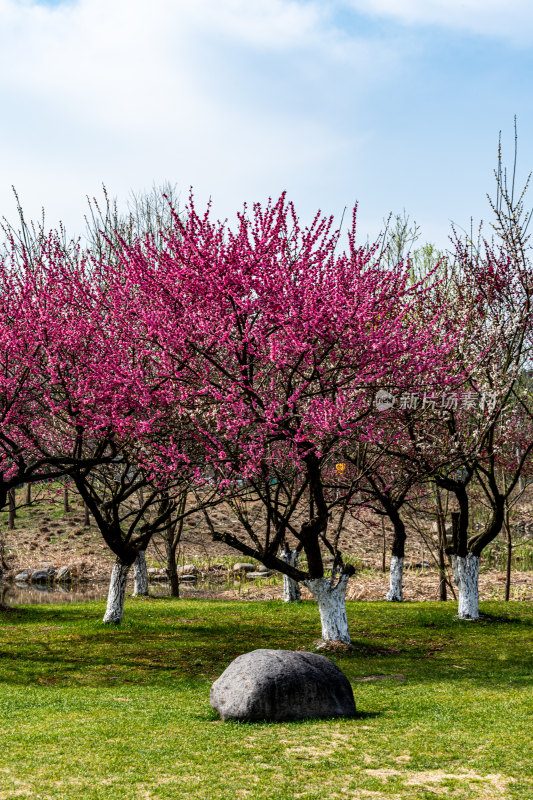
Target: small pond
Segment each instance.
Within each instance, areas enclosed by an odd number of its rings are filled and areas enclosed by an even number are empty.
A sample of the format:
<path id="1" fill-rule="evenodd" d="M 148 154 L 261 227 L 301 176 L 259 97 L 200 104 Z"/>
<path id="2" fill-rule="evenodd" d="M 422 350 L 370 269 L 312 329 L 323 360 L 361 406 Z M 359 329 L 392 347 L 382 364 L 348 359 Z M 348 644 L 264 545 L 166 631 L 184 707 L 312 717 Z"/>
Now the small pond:
<path id="1" fill-rule="evenodd" d="M 6 605 L 13 606 L 27 604 L 77 602 L 106 599 L 109 585 L 107 581 L 89 581 L 71 584 L 40 584 L 25 582 L 5 583 L 3 601 Z M 225 590 L 230 589 L 235 589 L 246 584 L 250 585 L 252 581 L 243 576 L 239 580 L 229 579 L 225 576 L 210 575 L 205 577 L 201 576 L 195 581 L 185 581 L 180 583 L 180 595 L 184 597 L 197 598 L 214 598 Z M 150 595 L 156 597 L 170 597 L 170 584 L 166 582 L 150 582 L 149 589 Z M 133 593 L 133 580 L 128 581 L 127 595 Z"/>
<path id="2" fill-rule="evenodd" d="M 106 597 L 108 586 L 103 582 L 88 582 L 75 585 L 41 584 L 36 584 L 22 582 L 10 583 L 5 585 L 4 604 L 11 606 L 26 604 L 69 602 L 77 602 L 102 599 Z"/>

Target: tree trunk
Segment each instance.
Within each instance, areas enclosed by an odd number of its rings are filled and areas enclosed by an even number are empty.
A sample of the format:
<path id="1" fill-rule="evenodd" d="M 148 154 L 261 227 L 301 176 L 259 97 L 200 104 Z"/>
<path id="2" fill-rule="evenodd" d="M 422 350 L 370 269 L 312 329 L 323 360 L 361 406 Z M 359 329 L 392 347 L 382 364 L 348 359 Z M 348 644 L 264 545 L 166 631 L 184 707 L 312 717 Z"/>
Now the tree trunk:
<path id="1" fill-rule="evenodd" d="M 31 490 L 32 486 L 29 482 L 27 485 L 26 483 L 26 505 L 31 506 L 32 504 L 32 494 Z"/>
<path id="2" fill-rule="evenodd" d="M 63 500 L 63 506 L 65 514 L 70 512 L 69 496 L 69 493 L 67 484 L 64 485 Z"/>
<path id="3" fill-rule="evenodd" d="M 446 573 L 445 552 L 445 548 L 441 543 L 439 546 L 439 601 L 447 601 L 447 582 Z"/>
<path id="4" fill-rule="evenodd" d="M 8 529 L 11 530 L 15 529 L 16 504 L 15 493 L 15 489 L 10 489 L 8 495 Z"/>
<path id="5" fill-rule="evenodd" d="M 439 489 L 436 486 L 437 500 L 437 517 L 438 539 L 439 571 L 439 601 L 447 601 L 447 582 L 445 557 L 446 543 L 446 530 L 444 513 L 443 512 Z"/>
<path id="6" fill-rule="evenodd" d="M 84 504 L 84 527 L 89 528 L 90 526 L 90 513 L 89 508 L 87 504 Z"/>
<path id="7" fill-rule="evenodd" d="M 148 575 L 145 555 L 145 551 L 139 551 L 134 563 L 134 587 L 133 596 L 148 596 L 149 594 Z"/>
<path id="8" fill-rule="evenodd" d="M 4 568 L 7 566 L 5 562 L 5 544 L 3 534 L 0 534 L 0 607 L 4 607 L 4 598 L 7 588 L 3 581 Z"/>
<path id="9" fill-rule="evenodd" d="M 180 594 L 179 585 L 179 579 L 176 560 L 176 546 L 173 542 L 166 538 L 165 539 L 166 558 L 167 564 L 167 569 L 170 585 L 170 596 L 179 598 Z"/>
<path id="10" fill-rule="evenodd" d="M 387 547 L 386 539 L 386 535 L 385 522 L 383 516 L 382 519 L 382 564 L 381 568 L 383 573 L 387 572 L 386 571 L 386 545 Z"/>
<path id="11" fill-rule="evenodd" d="M 117 558 L 112 570 L 108 595 L 106 611 L 103 620 L 104 623 L 113 623 L 118 624 L 122 621 L 125 597 L 127 577 L 131 565 L 124 564 L 121 560 Z"/>
<path id="12" fill-rule="evenodd" d="M 459 619 L 469 619 L 474 620 L 479 618 L 479 569 L 480 557 L 469 553 L 465 556 L 452 555 L 452 564 L 455 582 L 459 590 L 458 615 Z"/>
<path id="13" fill-rule="evenodd" d="M 321 517 L 317 517 L 302 524 L 300 533 L 300 537 L 307 560 L 309 574 L 313 575 L 317 579 L 323 578 L 324 573 L 324 569 L 319 537 L 324 530 L 327 523 Z"/>
<path id="14" fill-rule="evenodd" d="M 346 592 L 349 576 L 342 573 L 336 585 L 328 578 L 307 579 L 303 583 L 309 590 L 317 601 L 321 620 L 322 632 L 322 640 L 327 641 L 339 641 L 347 644 L 351 642 L 349 633 L 346 609 Z"/>
<path id="15" fill-rule="evenodd" d="M 506 541 L 507 545 L 506 550 L 506 571 L 505 594 L 505 601 L 509 601 L 510 597 L 511 578 L 512 568 L 512 552 L 513 550 L 512 535 L 508 500 L 506 500 L 505 505 L 504 527 L 506 535 Z M 506 483 L 505 484 L 505 488 L 507 488 Z"/>
<path id="16" fill-rule="evenodd" d="M 394 526 L 394 531 L 390 567 L 390 582 L 389 591 L 386 596 L 387 601 L 398 602 L 403 602 L 403 568 L 405 552 L 405 547 L 406 535 L 405 526 L 396 507 L 390 505 L 386 507 L 387 513 Z"/>
<path id="17" fill-rule="evenodd" d="M 509 601 L 510 597 L 511 578 L 512 570 L 512 549 L 513 551 L 511 528 L 509 524 L 506 524 L 507 551 L 506 556 L 506 571 L 505 594 L 505 601 Z"/>
<path id="18" fill-rule="evenodd" d="M 386 600 L 394 602 L 403 602 L 403 570 L 404 558 L 392 555 L 390 565 L 390 586 L 389 591 L 386 596 Z"/>
<path id="19" fill-rule="evenodd" d="M 283 577 L 283 598 L 284 602 L 300 602 L 301 598 L 301 592 L 299 584 L 297 581 L 284 574 Z M 290 566 L 297 567 L 298 563 L 298 550 L 287 550 L 289 549 L 280 551 L 279 558 Z"/>

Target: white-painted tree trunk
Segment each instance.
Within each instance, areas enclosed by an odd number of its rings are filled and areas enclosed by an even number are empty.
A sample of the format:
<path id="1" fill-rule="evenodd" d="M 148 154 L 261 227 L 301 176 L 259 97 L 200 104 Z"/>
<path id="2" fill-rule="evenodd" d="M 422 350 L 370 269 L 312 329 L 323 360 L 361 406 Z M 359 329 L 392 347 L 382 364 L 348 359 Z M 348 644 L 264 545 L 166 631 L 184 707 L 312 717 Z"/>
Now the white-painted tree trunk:
<path id="1" fill-rule="evenodd" d="M 390 584 L 389 591 L 386 596 L 386 600 L 394 602 L 403 602 L 403 569 L 404 561 L 403 557 L 391 556 L 390 569 Z"/>
<path id="2" fill-rule="evenodd" d="M 299 582 L 284 574 L 283 577 L 283 598 L 284 602 L 299 602 L 301 599 L 301 592 Z M 297 567 L 298 561 L 298 550 L 293 550 L 291 551 L 282 551 L 279 556 L 280 559 L 291 566 Z"/>
<path id="3" fill-rule="evenodd" d="M 118 624 L 122 621 L 125 598 L 126 586 L 127 578 L 130 566 L 124 564 L 117 558 L 111 574 L 110 584 L 108 593 L 107 606 L 103 621 L 105 623 L 113 623 Z"/>
<path id="4" fill-rule="evenodd" d="M 311 592 L 318 604 L 322 628 L 322 637 L 324 641 L 339 641 L 347 644 L 351 642 L 349 633 L 346 609 L 346 592 L 349 576 L 342 573 L 336 585 L 328 578 L 309 579 L 302 582 Z"/>
<path id="5" fill-rule="evenodd" d="M 134 563 L 134 587 L 133 596 L 148 596 L 149 592 L 148 574 L 145 555 L 145 551 L 139 551 Z"/>
<path id="6" fill-rule="evenodd" d="M 462 619 L 479 619 L 479 568 L 480 558 L 469 552 L 466 557 L 452 555 L 452 565 L 455 582 L 459 590 L 458 613 L 458 617 Z"/>

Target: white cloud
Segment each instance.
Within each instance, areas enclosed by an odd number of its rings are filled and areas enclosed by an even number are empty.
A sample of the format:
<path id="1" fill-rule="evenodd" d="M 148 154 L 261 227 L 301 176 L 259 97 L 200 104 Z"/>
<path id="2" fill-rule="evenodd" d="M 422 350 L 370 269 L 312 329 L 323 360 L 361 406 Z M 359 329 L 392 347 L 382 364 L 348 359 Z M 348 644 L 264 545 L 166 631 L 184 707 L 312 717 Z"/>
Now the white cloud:
<path id="1" fill-rule="evenodd" d="M 530 43 L 533 37 L 533 3 L 529 0 L 346 0 L 347 4 L 364 14 L 388 17 L 406 24 L 431 24 L 476 34 L 487 35 L 508 39 L 520 44 Z"/>
<path id="2" fill-rule="evenodd" d="M 0 192 L 0 214 L 12 205 L 9 186 L 13 182 L 39 208 L 43 202 L 54 217 L 81 218 L 85 193 L 93 193 L 103 181 L 120 194 L 169 178 L 186 191 L 189 183 L 221 200 L 224 208 L 295 184 L 308 185 L 313 169 L 330 174 L 358 149 L 362 134 L 350 129 L 335 101 L 344 96 L 352 106 L 400 67 L 398 55 L 387 41 L 349 36 L 337 28 L 326 3 L 289 0 L 185 0 L 86 0 L 49 6 L 30 1 L 0 0 L 0 97 L 7 122 L 0 130 L 0 143 L 5 167 Z M 79 185 L 79 201 L 72 195 Z"/>

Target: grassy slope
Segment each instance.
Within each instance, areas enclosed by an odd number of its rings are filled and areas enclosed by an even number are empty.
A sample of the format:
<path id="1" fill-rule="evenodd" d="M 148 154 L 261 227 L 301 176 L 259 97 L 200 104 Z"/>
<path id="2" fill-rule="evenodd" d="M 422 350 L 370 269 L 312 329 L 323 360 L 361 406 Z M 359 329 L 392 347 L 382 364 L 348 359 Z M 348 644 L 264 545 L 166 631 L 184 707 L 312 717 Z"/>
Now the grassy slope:
<path id="1" fill-rule="evenodd" d="M 355 651 L 335 658 L 352 681 L 360 717 L 352 720 L 277 724 L 221 724 L 209 707 L 209 685 L 238 653 L 260 647 L 286 648 L 311 647 L 318 634 L 317 608 L 311 602 L 289 608 L 278 602 L 256 603 L 141 599 L 127 602 L 125 623 L 118 629 L 102 627 L 103 603 L 31 607 L 0 613 L 0 798 L 143 800 L 166 798 L 398 798 L 416 800 L 445 796 L 461 800 L 526 800 L 533 797 L 531 725 L 532 698 L 531 685 L 533 603 L 485 603 L 482 611 L 493 616 L 477 624 L 454 621 L 454 604 L 348 604 Z M 356 681 L 377 674 L 404 675 L 407 680 Z"/>

